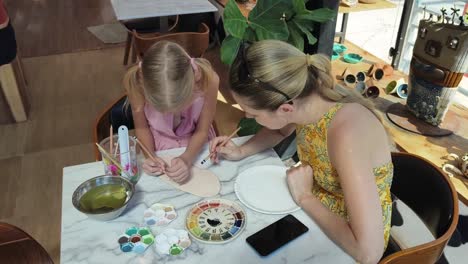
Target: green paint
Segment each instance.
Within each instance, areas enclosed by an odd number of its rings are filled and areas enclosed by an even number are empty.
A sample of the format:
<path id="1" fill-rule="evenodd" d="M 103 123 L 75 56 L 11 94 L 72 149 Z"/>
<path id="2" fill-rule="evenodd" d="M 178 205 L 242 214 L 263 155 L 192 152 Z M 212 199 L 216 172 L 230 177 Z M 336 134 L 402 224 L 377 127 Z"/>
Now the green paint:
<path id="1" fill-rule="evenodd" d="M 121 207 L 126 202 L 127 196 L 126 190 L 123 186 L 115 184 L 108 184 L 104 185 L 98 186 L 90 190 L 83 195 L 80 200 L 80 208 L 86 211 L 93 213 L 103 213 L 108 212 Z"/>

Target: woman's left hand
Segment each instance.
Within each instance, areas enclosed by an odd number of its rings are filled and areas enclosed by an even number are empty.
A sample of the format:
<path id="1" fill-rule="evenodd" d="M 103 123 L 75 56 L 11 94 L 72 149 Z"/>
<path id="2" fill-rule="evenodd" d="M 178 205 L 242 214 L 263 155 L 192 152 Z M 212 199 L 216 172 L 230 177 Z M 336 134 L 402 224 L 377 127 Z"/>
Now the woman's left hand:
<path id="1" fill-rule="evenodd" d="M 304 202 L 308 197 L 312 196 L 313 178 L 313 169 L 308 165 L 302 165 L 297 167 L 292 167 L 286 171 L 287 177 L 287 181 L 290 192 L 293 198 L 298 205 L 302 207 Z"/>
<path id="2" fill-rule="evenodd" d="M 170 177 L 172 180 L 178 183 L 182 183 L 188 180 L 190 176 L 190 167 L 184 159 L 180 157 L 177 157 L 171 160 L 171 166 L 167 167 L 166 170 L 166 175 Z"/>

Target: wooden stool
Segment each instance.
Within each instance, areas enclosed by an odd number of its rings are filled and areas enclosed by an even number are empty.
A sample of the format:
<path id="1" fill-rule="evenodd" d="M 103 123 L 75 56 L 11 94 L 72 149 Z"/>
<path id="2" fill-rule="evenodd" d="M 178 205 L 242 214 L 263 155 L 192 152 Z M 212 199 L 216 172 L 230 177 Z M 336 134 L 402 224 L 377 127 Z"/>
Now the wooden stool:
<path id="1" fill-rule="evenodd" d="M 29 110 L 29 106 L 26 95 L 25 90 L 27 85 L 21 63 L 20 59 L 18 57 L 10 63 L 0 66 L 0 90 L 7 103 L 8 107 L 0 107 L 0 113 L 8 113 L 12 116 L 7 118 L 15 122 L 22 122 L 27 120 L 27 115 Z M 3 120 L 8 119 L 3 116 L 1 119 Z"/>

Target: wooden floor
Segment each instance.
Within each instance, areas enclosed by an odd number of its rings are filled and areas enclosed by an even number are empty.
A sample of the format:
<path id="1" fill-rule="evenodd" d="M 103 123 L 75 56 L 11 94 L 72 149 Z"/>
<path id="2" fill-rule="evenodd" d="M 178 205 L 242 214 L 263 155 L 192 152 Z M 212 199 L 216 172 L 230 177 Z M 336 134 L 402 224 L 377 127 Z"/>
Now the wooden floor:
<path id="1" fill-rule="evenodd" d="M 15 24 L 19 45 L 23 55 L 24 69 L 29 82 L 28 95 L 32 107 L 28 122 L 16 124 L 0 125 L 0 167 L 2 171 L 0 187 L 0 222 L 11 223 L 23 229 L 36 239 L 47 251 L 55 262 L 59 263 L 60 251 L 62 168 L 67 166 L 94 161 L 92 138 L 92 128 L 94 120 L 100 111 L 110 102 L 122 94 L 121 79 L 125 69 L 122 64 L 123 47 L 107 46 L 99 42 L 86 30 L 87 26 L 113 21 L 113 12 L 109 7 L 109 0 L 40 0 L 36 1 L 16 0 L 5 0 Z M 221 134 L 229 134 L 236 126 L 243 113 L 231 105 L 232 99 L 227 91 L 227 67 L 220 63 L 218 46 L 205 54 L 221 77 L 220 89 L 224 94 L 219 96 L 218 109 L 215 119 Z"/>
<path id="2" fill-rule="evenodd" d="M 23 57 L 32 57 L 49 55 L 112 47 L 112 44 L 105 44 L 101 42 L 87 30 L 87 27 L 116 22 L 115 15 L 109 0 L 4 0 L 16 32 L 17 41 Z"/>

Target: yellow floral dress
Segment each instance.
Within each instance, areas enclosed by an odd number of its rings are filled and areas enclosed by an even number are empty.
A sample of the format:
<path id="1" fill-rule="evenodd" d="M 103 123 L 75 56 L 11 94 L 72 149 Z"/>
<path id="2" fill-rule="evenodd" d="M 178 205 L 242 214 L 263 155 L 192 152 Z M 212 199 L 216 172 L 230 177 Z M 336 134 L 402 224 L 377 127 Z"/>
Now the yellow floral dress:
<path id="1" fill-rule="evenodd" d="M 344 104 L 339 103 L 332 107 L 317 123 L 306 125 L 297 125 L 296 127 L 298 156 L 303 164 L 309 164 L 313 169 L 314 184 L 312 191 L 315 196 L 327 207 L 332 211 L 348 220 L 348 216 L 343 193 L 340 183 L 340 180 L 336 170 L 332 167 L 327 150 L 327 132 L 331 121 L 337 112 Z M 392 205 L 390 190 L 393 177 L 393 164 L 390 162 L 373 169 L 381 203 L 383 218 L 385 247 L 387 246 L 390 233 L 390 225 Z"/>

